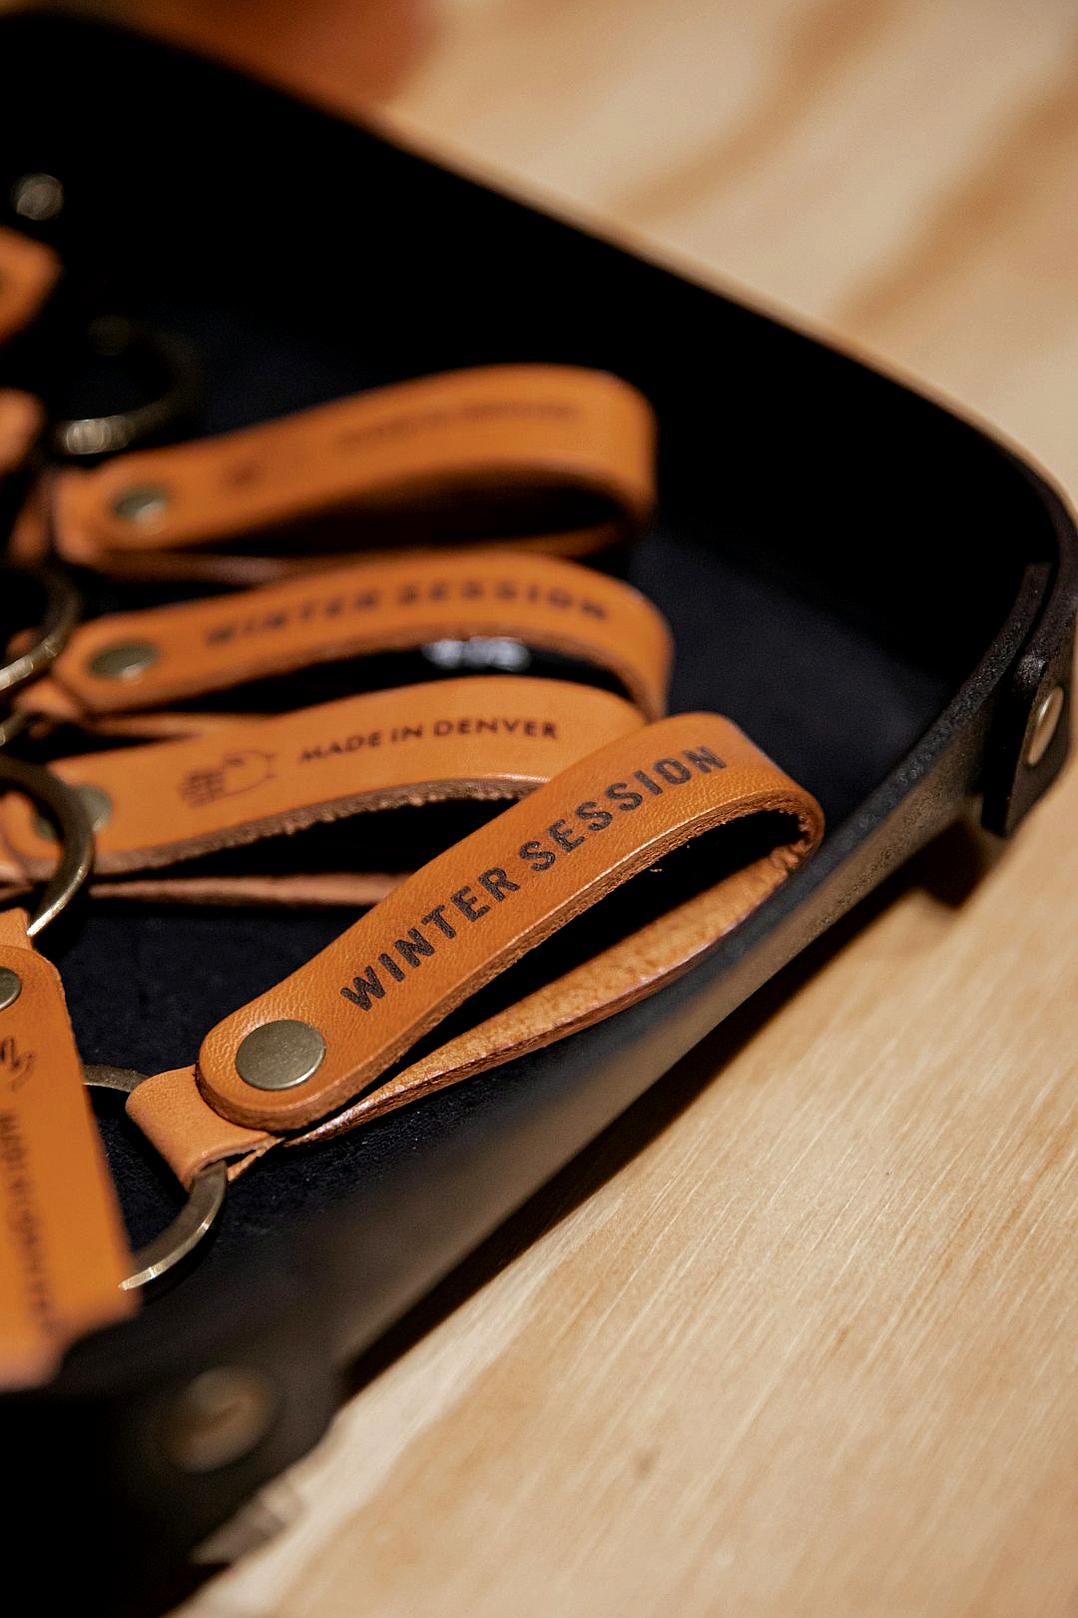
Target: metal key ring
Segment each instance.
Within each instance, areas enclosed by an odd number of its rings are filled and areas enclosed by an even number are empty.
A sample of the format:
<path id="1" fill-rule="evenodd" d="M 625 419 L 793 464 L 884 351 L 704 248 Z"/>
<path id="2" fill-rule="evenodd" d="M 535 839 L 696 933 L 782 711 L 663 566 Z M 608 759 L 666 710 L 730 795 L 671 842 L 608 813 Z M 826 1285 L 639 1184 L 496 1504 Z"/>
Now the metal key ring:
<path id="1" fill-rule="evenodd" d="M 81 799 L 65 782 L 44 767 L 0 754 L 0 793 L 15 790 L 27 796 L 55 820 L 59 832 L 60 852 L 57 864 L 28 923 L 27 935 L 33 939 L 64 910 L 80 889 L 91 871 L 94 853 L 94 834 Z"/>
<path id="2" fill-rule="evenodd" d="M 4 566 L 0 568 L 0 582 L 29 581 L 40 589 L 44 597 L 44 609 L 34 641 L 29 648 L 0 666 L 0 695 L 13 693 L 40 676 L 54 663 L 68 642 L 79 620 L 81 608 L 80 596 L 62 573 L 50 568 L 23 568 Z M 5 746 L 26 727 L 31 717 L 28 711 L 12 710 L 0 716 L 0 748 Z"/>
<path id="3" fill-rule="evenodd" d="M 210 1231 L 223 1205 L 228 1183 L 227 1171 L 224 1162 L 216 1162 L 201 1170 L 192 1180 L 184 1207 L 160 1235 L 134 1253 L 134 1270 L 120 1284 L 125 1291 L 139 1289 L 156 1280 L 186 1257 Z M 88 1088 L 117 1091 L 129 1096 L 147 1076 L 136 1071 L 107 1065 L 94 1064 L 84 1067 L 84 1080 Z"/>
<path id="4" fill-rule="evenodd" d="M 129 409 L 106 414 L 56 419 L 49 430 L 52 452 L 59 457 L 77 459 L 118 453 L 162 433 L 168 426 L 192 412 L 198 395 L 198 369 L 187 343 L 121 317 L 100 317 L 89 327 L 88 340 L 100 355 L 108 358 L 143 357 L 168 379 L 163 393 L 143 404 Z"/>
<path id="5" fill-rule="evenodd" d="M 63 650 L 78 622 L 81 604 L 78 593 L 62 574 L 51 568 L 21 568 L 8 565 L 0 568 L 0 580 L 28 580 L 44 593 L 45 605 L 35 640 L 29 649 L 0 666 L 0 693 L 12 693 L 42 674 L 52 665 Z"/>

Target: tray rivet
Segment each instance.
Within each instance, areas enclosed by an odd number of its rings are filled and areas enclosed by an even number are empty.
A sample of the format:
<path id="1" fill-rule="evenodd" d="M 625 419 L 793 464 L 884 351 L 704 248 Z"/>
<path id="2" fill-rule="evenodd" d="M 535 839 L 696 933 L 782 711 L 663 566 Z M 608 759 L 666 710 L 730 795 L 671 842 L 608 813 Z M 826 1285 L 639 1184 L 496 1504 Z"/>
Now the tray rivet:
<path id="1" fill-rule="evenodd" d="M 170 503 L 169 491 L 165 486 L 158 484 L 135 485 L 124 491 L 114 500 L 112 509 L 115 516 L 126 522 L 145 527 L 159 523 L 167 513 Z"/>
<path id="2" fill-rule="evenodd" d="M 318 1070 L 325 1056 L 326 1046 L 322 1033 L 312 1025 L 297 1019 L 282 1019 L 263 1024 L 246 1035 L 236 1051 L 235 1064 L 238 1074 L 245 1083 L 262 1090 L 283 1090 L 305 1083 Z"/>
<path id="3" fill-rule="evenodd" d="M 23 175 L 15 182 L 10 194 L 12 206 L 20 216 L 35 222 L 45 222 L 57 216 L 64 206 L 64 190 L 60 181 L 53 175 L 43 172 L 32 172 Z"/>
<path id="4" fill-rule="evenodd" d="M 1026 753 L 1027 766 L 1035 767 L 1045 755 L 1055 735 L 1064 708 L 1064 693 L 1062 687 L 1057 685 L 1043 699 L 1036 713 Z"/>
<path id="5" fill-rule="evenodd" d="M 251 1368 L 220 1366 L 201 1372 L 177 1395 L 165 1417 L 161 1431 L 163 1447 L 170 1460 L 185 1472 L 199 1474 L 214 1471 L 247 1455 L 265 1437 L 276 1414 L 279 1402 L 267 1377 Z"/>
<path id="6" fill-rule="evenodd" d="M 150 641 L 132 641 L 115 643 L 102 648 L 88 659 L 87 667 L 92 674 L 102 677 L 120 680 L 135 680 L 158 660 L 159 654 L 158 648 Z"/>
<path id="7" fill-rule="evenodd" d="M 9 968 L 0 967 L 0 1012 L 15 1003 L 21 993 L 22 987 L 22 981 L 18 973 Z"/>

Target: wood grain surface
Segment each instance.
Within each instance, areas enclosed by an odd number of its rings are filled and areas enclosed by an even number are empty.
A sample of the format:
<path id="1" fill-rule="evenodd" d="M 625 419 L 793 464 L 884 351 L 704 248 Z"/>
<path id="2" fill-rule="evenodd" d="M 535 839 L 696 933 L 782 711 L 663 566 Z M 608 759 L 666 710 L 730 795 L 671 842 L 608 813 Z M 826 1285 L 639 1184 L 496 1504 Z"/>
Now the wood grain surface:
<path id="1" fill-rule="evenodd" d="M 356 1394 L 318 1451 L 267 1492 L 260 1509 L 283 1517 L 283 1530 L 187 1601 L 184 1618 L 500 1618 L 734 1615 L 738 1618 L 1063 1618 L 1078 1611 L 1078 1180 L 1078 935 L 1078 769 L 999 856 L 951 835 L 682 1068 L 485 1257 L 485 1283 Z M 187 38 L 401 130 L 410 139 L 662 253 L 928 383 L 994 423 L 1078 489 L 1078 16 L 1072 0 L 475 0 L 217 4 L 150 0 L 128 8 L 148 26 Z"/>

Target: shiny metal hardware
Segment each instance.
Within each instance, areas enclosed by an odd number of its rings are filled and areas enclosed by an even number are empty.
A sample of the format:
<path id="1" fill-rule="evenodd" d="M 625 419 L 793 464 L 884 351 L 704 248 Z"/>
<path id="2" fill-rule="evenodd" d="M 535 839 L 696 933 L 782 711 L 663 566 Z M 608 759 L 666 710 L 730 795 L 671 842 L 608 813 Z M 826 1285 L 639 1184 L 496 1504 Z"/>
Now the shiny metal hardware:
<path id="1" fill-rule="evenodd" d="M 13 790 L 28 797 L 53 820 L 59 832 L 60 852 L 56 867 L 49 879 L 27 926 L 27 935 L 33 939 L 64 910 L 82 886 L 91 871 L 94 853 L 93 832 L 80 798 L 62 780 L 43 767 L 0 754 L 0 794 Z"/>
<path id="2" fill-rule="evenodd" d="M 112 798 L 100 787 L 90 783 L 71 785 L 67 783 L 81 802 L 92 831 L 96 835 L 111 819 L 113 808 Z M 34 830 L 41 838 L 52 841 L 56 839 L 56 829 L 47 818 L 39 813 L 34 816 Z"/>
<path id="3" fill-rule="evenodd" d="M 245 1083 L 261 1090 L 281 1090 L 295 1087 L 308 1081 L 322 1064 L 326 1050 L 325 1039 L 319 1030 L 309 1023 L 294 1019 L 282 1019 L 266 1023 L 248 1033 L 238 1047 L 235 1057 L 236 1071 Z"/>
<path id="4" fill-rule="evenodd" d="M 170 1270 L 194 1250 L 211 1229 L 223 1204 L 227 1188 L 227 1172 L 223 1162 L 208 1165 L 192 1181 L 184 1207 L 162 1233 L 134 1254 L 134 1270 L 120 1283 L 124 1290 L 138 1289 L 152 1282 Z M 84 1067 L 85 1084 L 90 1088 L 117 1091 L 129 1096 L 147 1077 L 141 1073 L 108 1065 L 94 1065 Z"/>
<path id="5" fill-rule="evenodd" d="M 26 710 L 13 710 L 0 717 L 0 751 L 5 747 L 26 729 L 30 722 L 32 715 Z"/>
<path id="6" fill-rule="evenodd" d="M 86 336 L 91 350 L 98 358 L 136 360 L 164 380 L 162 391 L 144 403 L 125 410 L 105 414 L 55 419 L 50 428 L 50 447 L 57 456 L 76 459 L 115 454 L 160 435 L 193 410 L 198 390 L 198 371 L 190 348 L 179 340 L 117 316 L 100 316 L 91 323 Z M 155 519 L 159 511 L 146 509 L 135 520 L 146 522 Z"/>
<path id="7" fill-rule="evenodd" d="M 78 593 L 62 574 L 48 568 L 18 568 L 6 566 L 0 568 L 0 585 L 7 590 L 21 582 L 27 582 L 41 593 L 43 600 L 42 616 L 32 644 L 0 667 L 0 696 L 12 694 L 47 671 L 65 647 L 79 620 L 81 605 Z M 28 711 L 12 710 L 0 715 L 0 748 L 4 747 L 26 728 L 32 716 Z"/>
<path id="8" fill-rule="evenodd" d="M 54 176 L 44 172 L 30 172 L 19 177 L 12 188 L 10 198 L 13 209 L 19 216 L 35 223 L 42 223 L 54 218 L 62 211 L 65 199 L 63 184 Z"/>
<path id="9" fill-rule="evenodd" d="M 441 669 L 456 671 L 460 669 L 477 670 L 495 669 L 506 672 L 520 672 L 531 665 L 532 655 L 528 647 L 518 640 L 507 637 L 472 636 L 467 639 L 444 639 L 424 644 L 421 649 L 425 659 Z"/>
<path id="10" fill-rule="evenodd" d="M 1065 699 L 1062 687 L 1057 685 L 1050 690 L 1037 709 L 1025 755 L 1025 762 L 1031 768 L 1036 767 L 1044 756 L 1056 733 L 1063 711 Z"/>
<path id="11" fill-rule="evenodd" d="M 158 648 L 150 641 L 128 641 L 115 643 L 99 649 L 87 660 L 86 667 L 95 676 L 119 680 L 135 680 L 158 660 L 159 654 Z"/>
<path id="12" fill-rule="evenodd" d="M 167 512 L 170 501 L 169 491 L 163 484 L 134 485 L 120 494 L 113 503 L 113 514 L 122 520 L 138 526 L 148 526 L 161 520 Z"/>
<path id="13" fill-rule="evenodd" d="M 22 991 L 22 981 L 18 973 L 8 967 L 0 967 L 0 1011 L 6 1009 L 17 1001 Z"/>
<path id="14" fill-rule="evenodd" d="M 45 672 L 62 652 L 78 622 L 81 604 L 77 592 L 64 576 L 49 568 L 39 569 L 4 567 L 0 569 L 0 583 L 6 583 L 6 588 L 20 581 L 26 581 L 40 590 L 44 598 L 44 609 L 34 641 L 29 648 L 11 659 L 0 668 L 0 694 L 11 694 Z"/>
<path id="15" fill-rule="evenodd" d="M 159 1429 L 161 1445 L 168 1459 L 182 1471 L 195 1475 L 214 1471 L 247 1455 L 266 1436 L 280 1409 L 280 1400 L 272 1383 L 261 1371 L 250 1367 L 225 1365 L 205 1370 L 193 1378 L 172 1400 Z"/>

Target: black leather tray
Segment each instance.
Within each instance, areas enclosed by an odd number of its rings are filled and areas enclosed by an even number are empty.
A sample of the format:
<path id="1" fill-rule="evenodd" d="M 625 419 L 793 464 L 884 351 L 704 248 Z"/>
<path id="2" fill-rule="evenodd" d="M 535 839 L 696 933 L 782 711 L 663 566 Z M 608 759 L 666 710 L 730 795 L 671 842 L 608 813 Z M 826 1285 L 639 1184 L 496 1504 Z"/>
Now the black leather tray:
<path id="1" fill-rule="evenodd" d="M 1066 724 L 1034 769 L 1022 761 L 1038 707 L 1055 684 L 1069 687 L 1075 601 L 1073 524 L 1052 490 L 1014 455 L 936 405 L 777 323 L 265 88 L 171 50 L 75 20 L 20 15 L 0 21 L 3 180 L 37 169 L 61 176 L 69 202 L 55 232 L 72 272 L 88 281 L 107 268 L 115 307 L 192 338 L 208 381 L 199 431 L 219 430 L 385 381 L 476 362 L 549 359 L 606 367 L 636 382 L 656 403 L 662 428 L 661 519 L 630 560 L 630 576 L 666 609 L 680 648 L 672 707 L 714 707 L 737 720 L 824 803 L 830 830 L 821 853 L 704 964 L 658 997 L 562 1045 L 450 1091 L 318 1152 L 283 1154 L 235 1188 L 216 1239 L 197 1267 L 130 1324 L 81 1344 L 45 1394 L 4 1401 L 7 1472 L 22 1479 L 12 1531 L 35 1524 L 41 1510 L 79 1536 L 83 1588 L 141 1584 L 171 1565 L 258 1486 L 315 1442 L 333 1409 L 350 1362 L 727 1015 L 918 848 L 961 816 L 1008 834 L 1062 767 Z M 92 904 L 53 938 L 84 1057 L 153 1071 L 190 1060 L 205 1027 L 308 957 L 347 923 L 342 913 L 151 912 Z M 160 1439 L 177 1395 L 201 1369 L 254 1366 L 272 1385 L 279 1414 L 245 1458 L 195 1476 L 171 1464 Z M 136 1239 L 166 1217 L 166 1189 L 114 1126 L 109 1134 Z"/>

